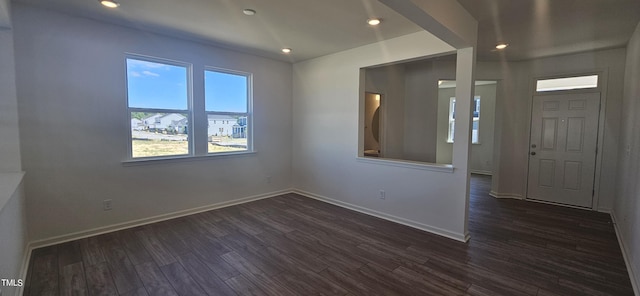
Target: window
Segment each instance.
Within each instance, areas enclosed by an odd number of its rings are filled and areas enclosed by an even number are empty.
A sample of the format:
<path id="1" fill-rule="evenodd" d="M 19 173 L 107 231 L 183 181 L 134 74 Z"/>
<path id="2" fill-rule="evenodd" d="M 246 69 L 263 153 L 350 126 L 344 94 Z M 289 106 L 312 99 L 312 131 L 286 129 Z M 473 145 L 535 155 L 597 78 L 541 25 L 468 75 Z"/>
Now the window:
<path id="1" fill-rule="evenodd" d="M 131 123 L 131 158 L 189 155 L 191 150 L 189 125 L 192 115 L 188 90 L 190 65 L 183 64 L 128 58 L 126 62 L 127 71 L 128 107 Z"/>
<path id="2" fill-rule="evenodd" d="M 449 143 L 453 143 L 455 126 L 455 101 L 456 103 L 455 97 L 451 97 L 450 99 L 449 108 L 449 113 L 448 119 L 449 117 L 448 129 L 448 133 L 447 142 Z"/>
<path id="3" fill-rule="evenodd" d="M 238 72 L 232 72 L 225 70 L 212 69 L 205 71 L 205 110 L 209 121 L 208 138 L 208 153 L 216 153 L 234 151 L 246 151 L 249 146 L 249 140 L 248 118 L 250 118 L 250 107 L 249 100 L 250 96 L 251 82 L 250 75 Z"/>
<path id="4" fill-rule="evenodd" d="M 473 112 L 472 135 L 472 144 L 479 144 L 479 131 L 480 109 L 480 101 L 481 101 L 479 96 L 475 96 L 474 99 Z M 454 139 L 455 121 L 455 104 L 456 100 L 455 97 L 451 97 L 449 105 L 449 118 L 447 143 L 453 143 Z"/>
<path id="5" fill-rule="evenodd" d="M 563 78 L 543 79 L 537 80 L 536 85 L 536 91 L 540 92 L 559 91 L 572 90 L 594 88 L 598 88 L 598 75 L 588 75 L 586 76 L 580 76 Z"/>
<path id="6" fill-rule="evenodd" d="M 130 144 L 129 159 L 150 158 L 164 158 L 251 151 L 251 74 L 226 70 L 212 69 L 204 71 L 204 97 L 191 97 L 192 82 L 191 77 L 191 64 L 144 57 L 132 56 L 126 58 L 128 111 L 130 120 Z M 197 139 L 198 143 L 207 143 L 207 145 L 193 145 L 193 135 L 203 135 L 206 128 L 207 139 Z M 192 106 L 204 106 L 204 110 L 193 110 Z M 194 93 L 203 93 L 201 90 Z"/>

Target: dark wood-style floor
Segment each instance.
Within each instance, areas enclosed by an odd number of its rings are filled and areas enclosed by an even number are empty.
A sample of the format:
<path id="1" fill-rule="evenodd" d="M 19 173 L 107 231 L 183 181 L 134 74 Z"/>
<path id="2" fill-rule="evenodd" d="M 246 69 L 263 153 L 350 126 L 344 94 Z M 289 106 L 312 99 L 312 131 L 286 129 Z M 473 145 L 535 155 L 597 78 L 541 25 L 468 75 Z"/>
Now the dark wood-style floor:
<path id="1" fill-rule="evenodd" d="M 31 257 L 25 295 L 369 295 L 634 295 L 610 219 L 606 214 L 514 200 L 497 200 L 488 196 L 490 177 L 473 176 L 470 221 L 471 241 L 465 244 L 293 194 L 272 198 L 34 250 Z"/>

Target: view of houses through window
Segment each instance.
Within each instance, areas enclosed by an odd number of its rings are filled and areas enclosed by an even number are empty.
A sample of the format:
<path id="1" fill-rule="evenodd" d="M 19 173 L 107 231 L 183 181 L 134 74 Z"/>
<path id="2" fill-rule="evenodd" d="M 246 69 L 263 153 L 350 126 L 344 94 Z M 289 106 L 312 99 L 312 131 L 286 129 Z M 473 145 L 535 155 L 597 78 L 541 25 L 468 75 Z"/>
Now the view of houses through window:
<path id="1" fill-rule="evenodd" d="M 175 113 L 160 113 L 138 112 L 131 112 L 132 157 L 148 157 L 174 155 L 185 155 L 189 153 L 188 136 L 188 123 L 187 114 Z"/>
<path id="2" fill-rule="evenodd" d="M 205 70 L 205 109 L 208 119 L 208 153 L 214 153 L 226 151 L 240 151 L 247 150 L 248 144 L 247 130 L 248 126 L 249 78 L 247 74 L 240 73 L 224 72 L 217 70 Z"/>
<path id="3" fill-rule="evenodd" d="M 193 123 L 191 119 L 196 112 L 192 109 L 189 94 L 191 65 L 150 59 L 127 58 L 128 107 L 130 116 L 131 139 L 130 158 L 181 156 L 248 150 L 249 127 L 250 119 L 249 106 L 250 74 L 243 74 L 210 70 L 205 71 L 205 98 L 192 98 L 205 101 L 207 121 L 207 151 L 199 153 L 193 149 L 192 138 Z"/>
<path id="4" fill-rule="evenodd" d="M 185 64 L 159 62 L 128 58 L 127 63 L 128 102 L 131 124 L 131 158 L 148 157 L 153 157 L 190 154 L 189 135 L 189 126 L 190 110 L 188 86 L 189 82 L 189 65 Z"/>

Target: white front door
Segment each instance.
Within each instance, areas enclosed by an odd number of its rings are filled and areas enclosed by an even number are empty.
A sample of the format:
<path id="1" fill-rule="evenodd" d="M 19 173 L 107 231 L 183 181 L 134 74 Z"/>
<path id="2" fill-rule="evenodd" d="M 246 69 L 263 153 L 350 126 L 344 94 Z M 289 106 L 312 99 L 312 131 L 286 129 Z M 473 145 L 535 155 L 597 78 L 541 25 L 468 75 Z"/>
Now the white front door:
<path id="1" fill-rule="evenodd" d="M 533 96 L 532 122 L 529 152 L 529 166 L 527 198 L 582 207 L 592 207 L 600 102 L 600 93 L 584 93 L 580 94 L 566 94 Z"/>

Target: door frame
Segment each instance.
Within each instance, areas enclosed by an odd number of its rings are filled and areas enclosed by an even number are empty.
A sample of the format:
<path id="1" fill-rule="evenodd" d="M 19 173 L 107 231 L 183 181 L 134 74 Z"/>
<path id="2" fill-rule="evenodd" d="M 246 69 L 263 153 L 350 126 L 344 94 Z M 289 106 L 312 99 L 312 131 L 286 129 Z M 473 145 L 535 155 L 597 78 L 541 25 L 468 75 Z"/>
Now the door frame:
<path id="1" fill-rule="evenodd" d="M 528 133 L 526 154 L 527 160 L 527 165 L 525 168 L 525 175 L 524 200 L 546 203 L 550 203 L 570 207 L 584 209 L 586 208 L 562 204 L 536 200 L 528 198 L 530 157 L 529 156 L 529 149 L 531 145 L 531 137 L 533 114 L 533 105 L 535 96 L 566 94 L 600 93 L 600 100 L 599 119 L 597 135 L 597 154 L 596 152 L 592 204 L 591 210 L 599 211 L 599 203 L 600 183 L 602 168 L 604 133 L 604 129 L 607 101 L 608 79 L 608 68 L 586 71 L 568 72 L 538 75 L 532 76 L 530 80 L 529 93 L 529 103 L 528 108 L 529 120 L 527 124 Z M 540 92 L 536 92 L 536 82 L 541 79 L 564 78 L 578 76 L 585 76 L 587 75 L 598 75 L 598 86 L 595 88 L 575 90 Z"/>
<path id="2" fill-rule="evenodd" d="M 386 147 L 386 106 L 386 94 L 381 91 L 363 91 L 361 111 L 365 109 L 364 107 L 367 93 L 368 94 L 380 95 L 379 116 L 379 137 L 378 141 L 379 147 L 379 154 L 378 158 L 384 158 Z M 362 145 L 359 145 L 359 157 L 364 157 L 364 125 L 361 126 L 359 122 L 359 133 L 363 134 L 358 138 L 362 138 Z M 359 118 L 364 118 L 364 110 L 362 112 L 363 114 L 360 114 Z"/>

